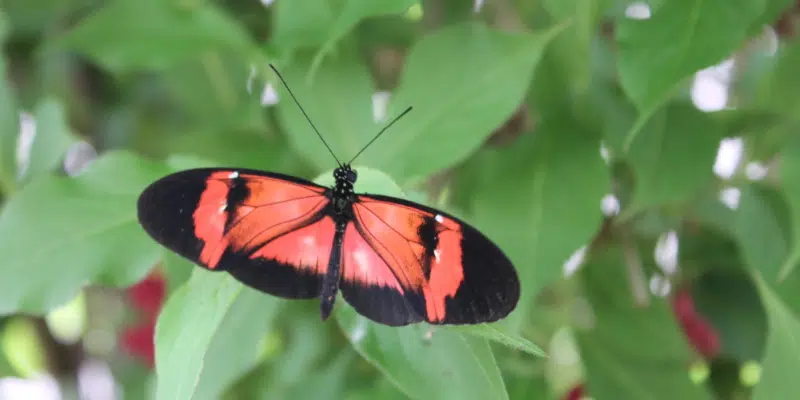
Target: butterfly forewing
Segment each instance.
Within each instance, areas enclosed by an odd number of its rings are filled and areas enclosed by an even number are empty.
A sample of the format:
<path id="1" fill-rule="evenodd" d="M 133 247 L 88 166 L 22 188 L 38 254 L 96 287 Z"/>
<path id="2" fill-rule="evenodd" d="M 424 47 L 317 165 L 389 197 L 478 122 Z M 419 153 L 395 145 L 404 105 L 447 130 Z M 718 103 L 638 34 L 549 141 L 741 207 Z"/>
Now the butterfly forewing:
<path id="1" fill-rule="evenodd" d="M 422 320 L 435 324 L 458 324 L 492 322 L 504 317 L 514 309 L 519 298 L 520 289 L 517 275 L 509 259 L 486 237 L 470 225 L 440 211 L 411 202 L 386 196 L 361 195 L 353 207 L 355 229 L 348 229 L 345 239 L 345 251 L 353 250 L 351 256 L 345 258 L 343 268 L 343 290 L 345 297 L 353 306 L 371 319 L 393 325 L 400 320 L 411 322 Z M 376 297 L 351 293 L 360 291 L 384 293 L 386 306 L 378 308 L 364 303 Z M 407 308 L 417 315 L 399 319 L 396 314 L 403 314 Z M 396 313 L 382 311 L 387 307 Z M 394 300 L 388 301 L 390 291 Z M 406 301 L 399 305 L 399 297 Z"/>
<path id="2" fill-rule="evenodd" d="M 138 217 L 145 230 L 159 243 L 199 265 L 211 270 L 226 271 L 247 285 L 274 295 L 290 298 L 312 298 L 319 294 L 322 276 L 327 268 L 333 234 L 333 221 L 324 214 L 328 201 L 324 188 L 313 183 L 284 175 L 237 169 L 194 169 L 170 175 L 150 185 L 138 199 Z"/>

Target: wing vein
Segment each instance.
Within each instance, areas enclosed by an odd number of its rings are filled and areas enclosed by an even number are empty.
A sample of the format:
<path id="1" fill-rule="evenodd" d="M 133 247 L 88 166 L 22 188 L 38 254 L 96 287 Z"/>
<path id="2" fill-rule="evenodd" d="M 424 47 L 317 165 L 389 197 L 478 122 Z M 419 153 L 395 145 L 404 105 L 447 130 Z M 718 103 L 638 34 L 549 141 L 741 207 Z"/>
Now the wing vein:
<path id="1" fill-rule="evenodd" d="M 260 205 L 253 205 L 243 204 L 243 205 L 251 207 L 255 209 L 260 209 L 260 208 L 272 206 L 289 202 L 294 201 L 306 199 L 319 196 L 323 198 L 319 201 L 323 201 L 326 197 L 319 195 L 312 195 L 310 196 L 306 196 L 293 198 Z M 241 221 L 247 218 L 249 214 L 240 217 L 233 221 L 227 231 L 229 231 L 236 227 Z M 319 203 L 315 204 L 315 208 L 316 207 Z"/>
<path id="2" fill-rule="evenodd" d="M 410 239 L 405 236 L 389 224 L 376 213 L 367 207 L 362 205 L 363 208 L 367 210 L 385 225 L 387 226 L 405 240 L 408 247 L 415 259 L 418 263 L 418 268 L 423 269 L 425 253 L 420 254 L 422 258 L 418 257 L 412 246 L 412 243 L 425 247 L 422 243 Z M 359 213 L 356 211 L 357 215 Z M 356 209 L 356 207 L 353 208 Z"/>
<path id="3" fill-rule="evenodd" d="M 389 224 L 378 215 L 378 214 L 371 210 L 367 206 L 362 204 L 361 206 L 372 214 L 382 222 L 396 233 L 405 239 L 407 242 L 412 243 L 417 243 L 415 244 L 424 245 L 421 243 L 417 242 L 414 240 L 408 238 Z M 357 206 L 360 204 L 356 203 L 354 204 Z"/>
<path id="4" fill-rule="evenodd" d="M 318 205 L 326 200 L 324 198 L 314 205 L 316 206 L 310 208 L 307 212 L 300 216 L 287 220 L 282 221 L 269 226 L 261 230 L 257 233 L 252 236 L 241 248 L 248 248 L 253 241 L 264 232 L 277 226 L 294 222 L 300 220 L 308 219 L 309 214 L 315 213 L 318 208 Z M 279 234 L 267 239 L 257 247 L 262 247 L 292 231 L 291 229 L 290 231 Z M 305 227 L 316 221 L 312 221 L 307 224 L 302 225 L 295 229 Z"/>

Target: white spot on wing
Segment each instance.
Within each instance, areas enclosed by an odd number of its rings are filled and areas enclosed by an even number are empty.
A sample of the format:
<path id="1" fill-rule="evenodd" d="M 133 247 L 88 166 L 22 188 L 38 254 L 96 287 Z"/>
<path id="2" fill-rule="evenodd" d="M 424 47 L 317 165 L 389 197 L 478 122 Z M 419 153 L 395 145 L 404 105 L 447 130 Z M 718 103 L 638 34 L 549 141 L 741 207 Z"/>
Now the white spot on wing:
<path id="1" fill-rule="evenodd" d="M 439 223 L 443 223 L 444 219 L 442 215 L 437 214 L 435 217 L 435 221 Z"/>
<path id="2" fill-rule="evenodd" d="M 309 236 L 305 236 L 302 241 L 305 246 L 312 246 L 316 243 L 315 242 L 314 236 L 308 235 Z"/>
<path id="3" fill-rule="evenodd" d="M 440 256 L 441 254 L 439 250 L 437 249 L 436 249 L 433 251 L 434 257 L 437 263 L 440 261 Z"/>
<path id="4" fill-rule="evenodd" d="M 228 178 L 233 179 L 234 179 L 238 178 L 239 174 L 237 171 L 234 171 L 229 174 Z"/>
<path id="5" fill-rule="evenodd" d="M 218 213 L 223 213 L 226 209 L 227 205 L 226 203 L 223 203 L 220 207 L 218 211 L 220 212 Z"/>

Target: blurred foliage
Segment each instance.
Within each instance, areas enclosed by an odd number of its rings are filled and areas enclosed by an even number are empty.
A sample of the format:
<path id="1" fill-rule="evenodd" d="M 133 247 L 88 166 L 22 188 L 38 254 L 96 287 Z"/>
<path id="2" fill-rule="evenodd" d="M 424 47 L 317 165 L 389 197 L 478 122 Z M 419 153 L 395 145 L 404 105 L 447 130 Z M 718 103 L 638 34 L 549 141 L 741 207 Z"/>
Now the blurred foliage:
<path id="1" fill-rule="evenodd" d="M 705 0 L 628 2 L 617 0 L 466 1 L 454 0 L 247 0 L 6 0 L 0 4 L 0 256 L 0 376 L 53 375 L 64 392 L 77 390 L 78 368 L 89 359 L 107 364 L 126 398 L 185 399 L 405 399 L 575 399 L 582 393 L 595 399 L 788 399 L 800 392 L 795 373 L 800 367 L 800 158 L 800 44 L 794 35 L 800 4 L 791 0 Z M 410 105 L 415 109 L 358 158 L 359 191 L 402 196 L 441 208 L 472 222 L 500 245 L 518 267 L 523 293 L 518 308 L 505 320 L 488 326 L 392 328 L 373 324 L 339 300 L 332 321 L 321 324 L 316 301 L 285 301 L 258 293 L 229 277 L 210 274 L 158 246 L 137 224 L 135 202 L 145 185 L 171 172 L 200 165 L 255 168 L 297 175 L 329 185 L 334 161 L 267 65 L 277 65 L 339 159 L 348 160 L 392 117 Z M 701 107 L 693 94 L 696 73 L 729 69 L 726 109 Z M 742 156 L 731 174 L 714 174 L 719 143 L 741 142 Z M 376 92 L 391 93 L 383 106 Z"/>

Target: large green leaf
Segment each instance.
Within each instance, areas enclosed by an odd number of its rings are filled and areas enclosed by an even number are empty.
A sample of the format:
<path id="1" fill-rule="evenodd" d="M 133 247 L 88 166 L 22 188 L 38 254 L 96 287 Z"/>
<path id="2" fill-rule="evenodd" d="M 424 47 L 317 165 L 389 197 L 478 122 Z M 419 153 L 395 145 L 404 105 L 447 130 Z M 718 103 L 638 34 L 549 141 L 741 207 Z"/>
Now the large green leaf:
<path id="1" fill-rule="evenodd" d="M 622 256 L 618 248 L 612 248 L 603 254 L 599 254 L 582 268 L 582 276 L 586 293 L 593 315 L 591 328 L 579 330 L 577 336 L 586 376 L 589 394 L 598 399 L 638 400 L 645 399 L 711 399 L 709 393 L 701 386 L 693 384 L 689 378 L 689 366 L 691 359 L 691 350 L 673 315 L 669 303 L 663 298 L 654 299 L 648 307 L 635 307 L 629 288 Z"/>
<path id="2" fill-rule="evenodd" d="M 751 268 L 760 272 L 765 280 L 770 283 L 775 283 L 779 278 L 782 267 L 786 261 L 790 251 L 791 231 L 789 211 L 782 195 L 774 189 L 758 183 L 752 183 L 741 188 L 739 204 L 734 223 L 736 236 L 745 263 Z"/>
<path id="3" fill-rule="evenodd" d="M 499 244 L 514 263 L 521 280 L 522 294 L 518 311 L 511 315 L 519 323 L 526 314 L 528 305 L 539 290 L 562 276 L 563 266 L 571 254 L 590 241 L 602 222 L 601 200 L 610 190 L 608 169 L 600 155 L 599 141 L 580 128 L 560 119 L 542 121 L 534 135 L 527 135 L 509 149 L 498 152 L 485 161 L 487 172 L 487 182 L 478 187 L 473 200 L 473 209 L 476 225 Z"/>
<path id="4" fill-rule="evenodd" d="M 374 144 L 360 159 L 363 163 L 378 167 L 401 181 L 411 178 L 427 176 L 462 160 L 477 149 L 495 128 L 499 127 L 517 108 L 525 95 L 535 67 L 545 47 L 562 29 L 563 25 L 537 33 L 511 33 L 493 30 L 480 23 L 460 23 L 443 28 L 423 38 L 413 47 L 408 55 L 400 84 L 391 102 L 389 115 L 393 115 L 412 105 L 414 110 Z"/>
<path id="5" fill-rule="evenodd" d="M 353 369 L 353 364 L 358 355 L 352 348 L 344 348 L 339 353 L 328 365 L 309 374 L 303 376 L 302 383 L 293 387 L 285 398 L 291 398 L 302 399 L 341 398 L 345 397 L 347 380 Z"/>
<path id="6" fill-rule="evenodd" d="M 165 87 L 169 92 L 171 98 L 180 111 L 176 110 L 186 121 L 179 126 L 181 131 L 211 130 L 224 139 L 228 133 L 234 133 L 246 130 L 254 130 L 262 133 L 265 129 L 263 109 L 257 98 L 261 88 L 257 86 L 255 77 L 248 78 L 251 71 L 249 66 L 231 52 L 221 52 L 202 56 L 202 67 L 198 67 L 196 58 L 171 65 L 161 73 Z"/>
<path id="7" fill-rule="evenodd" d="M 19 312 L 41 314 L 73 298 L 77 291 L 87 282 L 101 282 L 114 285 L 126 286 L 138 280 L 152 267 L 159 255 L 158 246 L 142 230 L 136 219 L 136 201 L 141 191 L 153 181 L 170 172 L 163 164 L 149 162 L 127 152 L 109 153 L 92 163 L 82 174 L 75 178 L 44 176 L 31 182 L 13 196 L 0 214 L 0 253 L 3 257 L 0 267 L 0 275 L 13 278 L 0 280 L 0 314 Z"/>
<path id="8" fill-rule="evenodd" d="M 560 60 L 559 64 L 563 69 L 558 71 L 565 75 L 572 91 L 579 93 L 587 91 L 590 83 L 592 62 L 602 61 L 592 55 L 592 46 L 596 36 L 599 31 L 598 26 L 605 12 L 614 3 L 610 0 L 545 0 L 542 5 L 557 21 L 572 21 L 571 25 L 555 39 L 548 53 L 556 56 Z"/>
<path id="9" fill-rule="evenodd" d="M 386 0 L 382 1 L 364 0 L 348 0 L 344 4 L 340 13 L 336 17 L 324 43 L 315 55 L 310 67 L 309 76 L 313 78 L 317 69 L 325 56 L 332 50 L 336 44 L 362 20 L 370 17 L 391 14 L 399 13 L 407 9 L 412 5 L 416 3 L 416 0 Z"/>
<path id="10" fill-rule="evenodd" d="M 720 128 L 711 117 L 689 104 L 679 103 L 670 106 L 654 119 L 662 123 L 649 125 L 653 128 L 639 134 L 632 143 L 627 156 L 634 169 L 636 184 L 631 206 L 626 212 L 635 212 L 648 207 L 684 201 L 704 187 L 711 183 L 714 177 L 713 167 L 721 135 Z"/>
<path id="11" fill-rule="evenodd" d="M 60 166 L 69 147 L 76 139 L 67 122 L 64 108 L 59 101 L 53 98 L 47 98 L 37 105 L 34 116 L 36 120 L 36 133 L 31 148 L 29 160 L 25 175 L 29 179 L 45 173 L 53 172 L 56 167 Z"/>
<path id="12" fill-rule="evenodd" d="M 508 398 L 503 381 L 488 343 L 485 339 L 474 338 L 448 329 L 434 328 L 424 324 L 419 324 L 398 328 L 376 324 L 359 315 L 350 307 L 342 307 L 336 314 L 337 321 L 356 350 L 366 359 L 389 377 L 408 396 L 415 399 L 499 399 Z"/>
<path id="13" fill-rule="evenodd" d="M 781 157 L 780 161 L 781 169 L 780 173 L 784 196 L 788 204 L 791 216 L 792 232 L 794 239 L 791 246 L 791 254 L 781 268 L 779 273 L 781 280 L 792 273 L 800 262 L 800 231 L 800 138 L 795 136 L 786 142 L 781 152 Z"/>
<path id="14" fill-rule="evenodd" d="M 622 86 L 643 114 L 649 114 L 658 106 L 686 79 L 698 70 L 721 61 L 741 44 L 750 25 L 764 7 L 764 0 L 689 0 L 685 1 L 668 1 L 654 11 L 650 19 L 638 20 L 629 18 L 621 20 L 616 27 L 616 37 L 619 47 L 619 70 Z"/>
<path id="15" fill-rule="evenodd" d="M 253 44 L 246 31 L 209 2 L 199 2 L 190 6 L 181 6 L 174 2 L 155 0 L 115 0 L 81 22 L 63 38 L 64 44 L 89 56 L 111 70 L 122 71 L 139 68 L 163 68 L 181 61 L 217 50 L 230 50 L 244 54 L 251 51 Z"/>
<path id="16" fill-rule="evenodd" d="M 245 286 L 226 273 L 217 273 L 196 268 L 189 280 L 172 295 L 159 317 L 156 332 L 156 366 L 158 374 L 157 399 L 208 399 L 219 398 L 226 388 L 256 363 L 258 346 L 278 308 L 280 300 Z M 189 262 L 184 262 L 184 268 L 194 268 Z"/>
<path id="17" fill-rule="evenodd" d="M 730 273 L 732 266 L 726 265 L 714 265 L 736 253 L 726 248 L 716 248 L 709 246 L 703 246 L 690 262 L 705 262 L 703 266 L 712 269 L 692 282 L 692 294 L 698 311 L 718 332 L 721 344 L 721 353 L 742 363 L 760 359 L 763 355 L 766 336 L 768 332 L 765 311 L 757 289 L 748 275 L 744 273 Z M 686 248 L 686 235 L 681 235 L 681 252 Z M 707 257 L 707 260 L 698 260 L 697 257 Z M 682 269 L 686 270 L 685 266 L 681 265 Z M 704 243 L 697 243 L 698 247 Z"/>
<path id="18" fill-rule="evenodd" d="M 425 38 L 413 48 L 409 56 L 402 81 L 390 108 L 396 113 L 410 105 L 415 109 L 372 145 L 359 159 L 360 163 L 381 169 L 401 181 L 430 174 L 463 159 L 480 145 L 484 139 L 516 109 L 526 89 L 520 82 L 528 82 L 544 47 L 561 28 L 555 28 L 541 34 L 514 34 L 494 31 L 478 23 L 464 23 L 445 28 Z M 329 57 L 325 68 L 318 70 L 310 87 L 304 78 L 307 62 L 300 60 L 281 69 L 289 84 L 313 121 L 340 161 L 346 162 L 378 132 L 381 126 L 373 121 L 370 97 L 373 91 L 368 72 L 354 57 Z M 292 102 L 286 99 L 279 104 L 279 114 L 290 136 L 291 144 L 321 168 L 329 168 L 332 164 L 327 150 Z"/>
<path id="19" fill-rule="evenodd" d="M 753 391 L 753 400 L 787 399 L 795 397 L 800 391 L 800 382 L 797 378 L 796 372 L 800 369 L 800 320 L 788 308 L 761 277 L 755 274 L 760 293 L 768 313 L 769 329 L 765 354 L 762 364 L 763 368 L 760 382 Z"/>
<path id="20" fill-rule="evenodd" d="M 760 80 L 761 84 L 756 95 L 755 102 L 759 107 L 769 111 L 781 113 L 797 120 L 797 111 L 800 107 L 800 81 L 796 76 L 797 67 L 800 63 L 800 42 L 794 41 L 780 47 L 776 63 Z"/>
<path id="21" fill-rule="evenodd" d="M 288 398 L 298 398 L 294 391 L 300 391 L 309 384 L 305 379 L 317 371 L 325 371 L 332 367 L 323 364 L 326 357 L 335 348 L 337 352 L 342 346 L 349 347 L 340 335 L 332 336 L 332 332 L 338 332 L 338 327 L 334 321 L 321 323 L 319 315 L 319 302 L 309 301 L 302 304 L 295 302 L 286 308 L 286 326 L 283 330 L 283 336 L 285 343 L 281 342 L 281 352 L 268 359 L 269 370 L 267 374 L 262 374 L 260 381 L 261 388 L 250 398 L 265 400 L 278 400 Z M 343 352 L 349 352 L 353 349 L 348 349 Z"/>
<path id="22" fill-rule="evenodd" d="M 8 73 L 6 65 L 5 54 L 0 57 L 0 193 L 6 194 L 14 189 L 16 185 L 16 151 L 17 139 L 19 135 L 19 117 L 14 90 L 7 80 Z M 4 13 L 0 9 L 0 44 L 4 44 L 8 28 L 8 22 Z"/>
<path id="23" fill-rule="evenodd" d="M 334 23 L 334 13 L 331 3 L 325 0 L 296 0 L 285 2 L 279 2 L 275 5 L 274 20 L 275 26 L 271 41 L 282 49 L 287 50 L 293 50 L 297 48 L 318 46 L 325 42 Z"/>
<path id="24" fill-rule="evenodd" d="M 514 334 L 510 334 L 496 324 L 479 324 L 477 325 L 471 325 L 455 327 L 452 329 L 497 342 L 515 350 L 526 352 L 532 355 L 541 356 L 545 354 L 543 350 L 528 340 Z"/>

